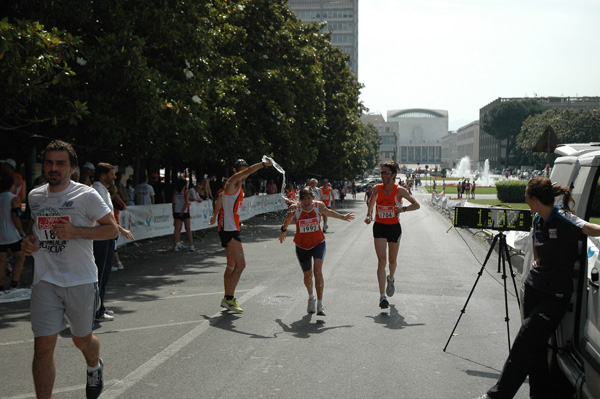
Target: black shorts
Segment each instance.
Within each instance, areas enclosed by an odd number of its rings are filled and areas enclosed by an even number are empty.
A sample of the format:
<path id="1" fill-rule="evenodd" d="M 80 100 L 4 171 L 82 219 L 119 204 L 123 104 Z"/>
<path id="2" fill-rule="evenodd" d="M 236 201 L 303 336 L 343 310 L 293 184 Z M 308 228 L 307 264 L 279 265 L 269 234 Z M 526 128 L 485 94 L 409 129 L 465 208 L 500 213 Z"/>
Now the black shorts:
<path id="1" fill-rule="evenodd" d="M 21 251 L 21 246 L 22 240 L 20 240 L 16 242 L 11 244 L 0 245 L 0 253 L 3 253 L 8 252 L 9 248 L 12 253 Z"/>
<path id="2" fill-rule="evenodd" d="M 304 273 L 312 269 L 312 259 L 324 259 L 325 254 L 326 250 L 326 246 L 325 241 L 323 241 L 311 249 L 304 249 L 296 246 L 296 255 L 301 267 Z"/>
<path id="3" fill-rule="evenodd" d="M 399 242 L 402 235 L 402 231 L 400 223 L 394 224 L 386 224 L 375 222 L 373 228 L 373 238 L 383 238 L 387 239 L 387 242 Z"/>
<path id="4" fill-rule="evenodd" d="M 219 235 L 221 242 L 222 247 L 226 248 L 229 242 L 233 239 L 234 239 L 239 242 L 241 242 L 240 233 L 239 231 L 219 231 Z"/>
<path id="5" fill-rule="evenodd" d="M 183 215 L 180 215 L 180 213 L 173 213 L 173 219 L 176 220 L 181 220 L 183 221 L 187 219 L 190 219 L 190 214 L 188 213 L 183 213 Z"/>

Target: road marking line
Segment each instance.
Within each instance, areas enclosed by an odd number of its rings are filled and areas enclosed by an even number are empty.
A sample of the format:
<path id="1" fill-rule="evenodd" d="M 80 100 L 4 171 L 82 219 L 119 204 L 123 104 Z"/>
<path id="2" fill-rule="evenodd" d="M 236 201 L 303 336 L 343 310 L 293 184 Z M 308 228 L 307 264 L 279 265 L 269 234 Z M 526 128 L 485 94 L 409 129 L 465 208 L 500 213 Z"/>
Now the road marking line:
<path id="1" fill-rule="evenodd" d="M 103 392 L 102 397 L 104 399 L 118 398 L 119 397 L 150 373 L 196 339 L 211 327 L 207 320 L 202 323 L 183 336 L 147 361 L 131 373 Z M 258 286 L 241 297 L 239 301 L 246 301 L 265 290 L 268 286 Z M 221 310 L 210 317 L 217 317 L 221 314 Z"/>

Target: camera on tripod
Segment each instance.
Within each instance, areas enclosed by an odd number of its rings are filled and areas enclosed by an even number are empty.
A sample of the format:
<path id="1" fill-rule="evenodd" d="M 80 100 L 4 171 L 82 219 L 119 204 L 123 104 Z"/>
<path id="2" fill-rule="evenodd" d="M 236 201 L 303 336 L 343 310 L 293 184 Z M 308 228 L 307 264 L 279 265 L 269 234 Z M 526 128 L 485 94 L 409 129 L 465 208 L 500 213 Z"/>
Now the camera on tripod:
<path id="1" fill-rule="evenodd" d="M 460 207 L 456 207 L 454 217 L 454 227 L 460 227 L 486 229 L 505 231 L 515 230 L 516 231 L 530 231 L 533 219 L 531 211 L 523 209 L 499 208 Z"/>

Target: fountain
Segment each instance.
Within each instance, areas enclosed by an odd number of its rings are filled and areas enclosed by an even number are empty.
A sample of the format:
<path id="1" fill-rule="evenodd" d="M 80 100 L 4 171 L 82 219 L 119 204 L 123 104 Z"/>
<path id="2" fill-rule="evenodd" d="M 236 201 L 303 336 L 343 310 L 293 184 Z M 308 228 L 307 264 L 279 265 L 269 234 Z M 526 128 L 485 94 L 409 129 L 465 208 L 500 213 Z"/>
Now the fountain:
<path id="1" fill-rule="evenodd" d="M 453 170 L 451 174 L 452 177 L 469 178 L 473 177 L 472 176 L 471 171 L 471 161 L 469 157 L 465 156 L 460 160 L 458 168 Z"/>
<path id="2" fill-rule="evenodd" d="M 494 186 L 495 184 L 494 180 L 490 176 L 490 168 L 488 159 L 485 160 L 484 164 L 484 168 L 482 172 L 480 172 L 476 180 L 474 175 L 471 170 L 471 161 L 469 157 L 465 155 L 460 161 L 458 167 L 451 172 L 451 177 L 461 178 L 465 178 L 471 180 L 475 182 L 477 186 Z"/>
<path id="3" fill-rule="evenodd" d="M 479 174 L 479 176 L 476 181 L 477 186 L 494 186 L 495 184 L 493 180 L 491 179 L 490 174 L 489 161 L 487 158 L 484 163 L 484 168 L 483 172 Z"/>

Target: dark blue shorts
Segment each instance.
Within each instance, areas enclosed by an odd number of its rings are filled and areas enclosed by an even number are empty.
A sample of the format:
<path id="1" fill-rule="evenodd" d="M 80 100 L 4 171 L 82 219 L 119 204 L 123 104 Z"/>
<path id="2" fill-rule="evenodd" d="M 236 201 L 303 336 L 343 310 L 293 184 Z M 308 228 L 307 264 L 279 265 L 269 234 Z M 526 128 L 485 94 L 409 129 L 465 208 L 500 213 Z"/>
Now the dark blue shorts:
<path id="1" fill-rule="evenodd" d="M 325 241 L 323 241 L 311 249 L 304 249 L 296 246 L 296 254 L 301 267 L 304 273 L 312 269 L 312 259 L 324 259 L 325 254 L 326 250 L 326 246 Z"/>

